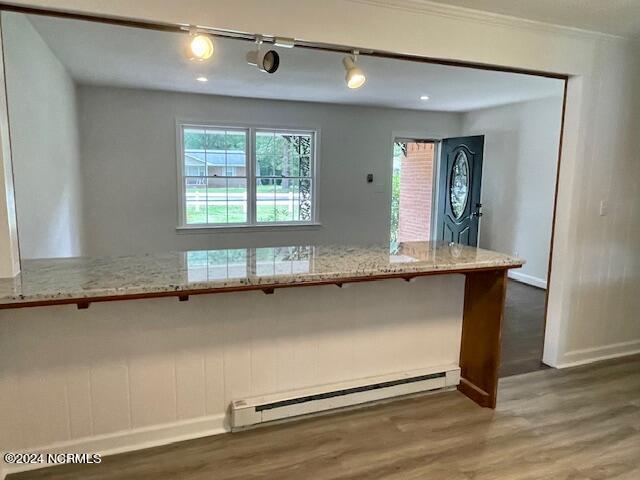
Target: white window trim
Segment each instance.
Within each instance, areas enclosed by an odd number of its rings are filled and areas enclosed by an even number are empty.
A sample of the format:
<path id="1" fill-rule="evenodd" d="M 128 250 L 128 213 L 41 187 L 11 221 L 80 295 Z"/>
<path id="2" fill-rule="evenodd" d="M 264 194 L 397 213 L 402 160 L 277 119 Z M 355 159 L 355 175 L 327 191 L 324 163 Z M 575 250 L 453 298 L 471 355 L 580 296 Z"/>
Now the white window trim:
<path id="1" fill-rule="evenodd" d="M 228 231 L 239 230 L 244 231 L 278 229 L 284 228 L 291 229 L 297 227 L 301 229 L 321 227 L 319 219 L 319 185 L 318 178 L 320 159 L 320 142 L 321 132 L 319 127 L 294 127 L 276 124 L 215 122 L 210 120 L 205 121 L 176 119 L 176 145 L 178 194 L 177 223 L 176 229 L 181 233 L 205 233 L 212 230 Z M 185 176 L 185 169 L 183 155 L 183 128 L 204 128 L 238 130 L 247 131 L 247 168 L 246 172 L 247 186 L 248 217 L 246 223 L 196 224 L 186 224 L 186 205 L 184 180 Z M 256 158 L 254 150 L 256 131 L 283 131 L 289 131 L 293 133 L 304 133 L 313 135 L 313 146 L 311 162 L 311 187 L 312 191 L 311 220 L 307 221 L 263 222 L 256 222 L 256 177 L 255 172 Z"/>

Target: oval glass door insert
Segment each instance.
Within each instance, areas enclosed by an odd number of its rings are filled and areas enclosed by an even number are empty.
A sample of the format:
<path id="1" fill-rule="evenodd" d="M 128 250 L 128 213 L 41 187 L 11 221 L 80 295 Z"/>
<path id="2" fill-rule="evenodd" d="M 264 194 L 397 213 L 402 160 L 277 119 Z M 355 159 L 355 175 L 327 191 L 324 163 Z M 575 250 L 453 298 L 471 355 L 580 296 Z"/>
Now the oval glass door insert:
<path id="1" fill-rule="evenodd" d="M 469 165 L 467 157 L 464 151 L 460 151 L 457 155 L 454 162 L 451 173 L 450 186 L 450 199 L 452 211 L 455 219 L 460 219 L 464 212 L 468 201 L 469 185 Z"/>

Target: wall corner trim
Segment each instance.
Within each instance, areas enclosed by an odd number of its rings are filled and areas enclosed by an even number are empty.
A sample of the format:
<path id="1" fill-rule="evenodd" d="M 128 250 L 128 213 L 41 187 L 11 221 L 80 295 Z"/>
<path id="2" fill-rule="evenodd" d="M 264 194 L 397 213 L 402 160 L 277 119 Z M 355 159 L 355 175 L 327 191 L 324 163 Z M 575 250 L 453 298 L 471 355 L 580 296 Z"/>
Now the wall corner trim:
<path id="1" fill-rule="evenodd" d="M 508 273 L 508 277 L 519 282 L 539 288 L 547 290 L 547 280 L 543 279 L 520 272 L 511 270 Z"/>
<path id="2" fill-rule="evenodd" d="M 590 348 L 571 351 L 564 354 L 556 365 L 550 365 L 560 369 L 584 365 L 600 361 L 640 354 L 640 339 Z"/>

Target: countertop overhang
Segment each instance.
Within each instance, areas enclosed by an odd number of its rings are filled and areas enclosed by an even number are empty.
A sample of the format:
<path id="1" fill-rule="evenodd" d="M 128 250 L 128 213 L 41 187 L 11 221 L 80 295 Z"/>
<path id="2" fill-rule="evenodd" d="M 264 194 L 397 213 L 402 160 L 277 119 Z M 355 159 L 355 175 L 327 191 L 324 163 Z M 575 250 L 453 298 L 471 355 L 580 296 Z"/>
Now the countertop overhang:
<path id="1" fill-rule="evenodd" d="M 23 260 L 21 273 L 13 279 L 0 279 L 0 309 L 67 304 L 77 304 L 79 308 L 86 308 L 93 302 L 174 296 L 184 301 L 192 295 L 252 290 L 260 290 L 270 294 L 277 288 L 349 283 L 395 278 L 409 279 L 420 276 L 518 268 L 524 264 L 523 260 L 509 255 L 477 248 L 439 242 L 407 242 L 390 252 L 390 246 L 314 245 L 185 251 L 112 257 L 84 257 L 57 259 Z"/>

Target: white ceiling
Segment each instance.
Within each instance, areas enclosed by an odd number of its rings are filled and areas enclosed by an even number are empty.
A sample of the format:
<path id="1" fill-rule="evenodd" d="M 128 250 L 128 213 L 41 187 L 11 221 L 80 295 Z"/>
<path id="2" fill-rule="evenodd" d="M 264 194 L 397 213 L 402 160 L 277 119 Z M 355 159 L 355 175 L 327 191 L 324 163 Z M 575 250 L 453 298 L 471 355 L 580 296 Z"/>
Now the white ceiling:
<path id="1" fill-rule="evenodd" d="M 248 97 L 363 105 L 428 110 L 460 112 L 562 94 L 562 81 L 532 76 L 362 56 L 358 63 L 367 75 L 367 83 L 360 90 L 350 90 L 345 86 L 342 54 L 299 48 L 278 50 L 281 56 L 280 70 L 271 75 L 260 72 L 245 62 L 245 53 L 254 46 L 252 42 L 219 38 L 215 40 L 216 51 L 210 62 L 199 64 L 186 59 L 182 51 L 188 38 L 186 34 L 161 32 L 88 22 L 31 15 L 30 20 L 76 81 L 80 83 Z M 202 85 L 194 79 L 199 75 L 205 75 L 210 80 Z M 420 95 L 430 95 L 430 100 L 426 102 L 419 100 Z"/>
<path id="2" fill-rule="evenodd" d="M 628 37 L 640 37 L 640 0 L 431 0 L 439 3 L 502 14 L 537 21 Z"/>

